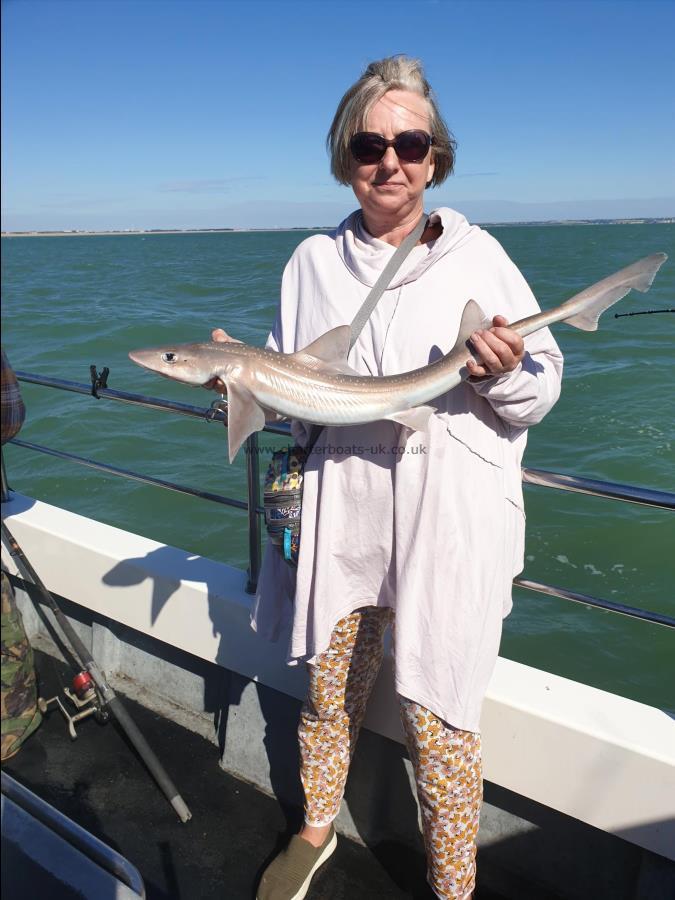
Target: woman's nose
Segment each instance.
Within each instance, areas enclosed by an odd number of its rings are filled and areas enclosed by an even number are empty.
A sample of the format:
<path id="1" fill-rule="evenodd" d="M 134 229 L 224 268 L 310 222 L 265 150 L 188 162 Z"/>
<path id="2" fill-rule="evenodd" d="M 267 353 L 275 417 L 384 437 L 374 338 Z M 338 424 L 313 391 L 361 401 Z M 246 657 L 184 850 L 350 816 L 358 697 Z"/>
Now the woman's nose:
<path id="1" fill-rule="evenodd" d="M 380 168 L 388 172 L 396 170 L 399 166 L 398 158 L 392 145 L 386 149 L 386 150 L 380 162 Z"/>

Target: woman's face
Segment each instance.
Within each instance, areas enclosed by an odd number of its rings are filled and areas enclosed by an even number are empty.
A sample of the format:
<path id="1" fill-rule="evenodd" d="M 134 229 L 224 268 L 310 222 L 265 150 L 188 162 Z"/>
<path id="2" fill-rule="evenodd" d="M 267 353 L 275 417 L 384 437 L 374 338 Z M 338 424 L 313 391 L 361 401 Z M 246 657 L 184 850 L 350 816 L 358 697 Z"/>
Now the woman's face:
<path id="1" fill-rule="evenodd" d="M 362 164 L 351 158 L 351 185 L 364 213 L 366 223 L 388 224 L 392 227 L 406 222 L 415 214 L 422 211 L 422 197 L 426 184 L 433 175 L 434 167 L 432 150 L 421 162 L 409 163 L 399 160 L 393 147 L 389 147 L 378 164 Z M 400 90 L 390 90 L 370 109 L 364 130 L 377 133 L 392 141 L 402 131 L 422 129 L 431 135 L 430 119 L 427 101 L 416 93 Z"/>

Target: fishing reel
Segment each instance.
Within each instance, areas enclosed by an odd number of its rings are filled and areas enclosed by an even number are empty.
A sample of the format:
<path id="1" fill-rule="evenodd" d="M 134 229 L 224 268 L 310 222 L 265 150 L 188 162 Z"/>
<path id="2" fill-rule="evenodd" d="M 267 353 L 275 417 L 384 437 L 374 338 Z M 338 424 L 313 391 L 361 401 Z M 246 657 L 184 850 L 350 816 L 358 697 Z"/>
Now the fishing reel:
<path id="1" fill-rule="evenodd" d="M 215 399 L 210 405 L 205 415 L 205 420 L 209 423 L 221 420 L 225 426 L 228 422 L 228 402 L 225 395 L 221 395 L 220 399 Z"/>
<path id="2" fill-rule="evenodd" d="M 64 687 L 64 693 L 78 711 L 74 714 L 70 713 L 59 696 L 57 695 L 48 700 L 41 697 L 38 700 L 38 707 L 41 713 L 46 714 L 51 705 L 55 705 L 66 719 L 70 736 L 73 741 L 78 737 L 74 724 L 92 716 L 100 723 L 108 722 L 109 712 L 104 708 L 91 676 L 85 669 L 74 676 L 71 688 Z"/>

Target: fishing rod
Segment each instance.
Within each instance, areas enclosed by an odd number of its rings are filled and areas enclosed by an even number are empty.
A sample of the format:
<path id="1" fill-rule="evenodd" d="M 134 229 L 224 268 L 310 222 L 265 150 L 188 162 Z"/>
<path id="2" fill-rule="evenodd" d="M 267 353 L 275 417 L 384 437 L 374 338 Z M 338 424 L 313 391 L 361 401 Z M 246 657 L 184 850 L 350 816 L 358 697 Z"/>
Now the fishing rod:
<path id="1" fill-rule="evenodd" d="M 75 694 L 65 691 L 78 708 L 94 702 L 94 707 L 70 717 L 58 698 L 57 703 L 68 720 L 71 736 L 75 737 L 74 722 L 92 713 L 104 713 L 100 718 L 105 719 L 107 709 L 113 715 L 149 770 L 182 822 L 186 822 L 193 816 L 163 767 L 94 659 L 53 597 L 39 577 L 4 521 L 2 525 L 2 537 L 10 554 L 24 578 L 36 588 L 40 596 L 51 610 L 82 670 L 73 681 Z"/>
<path id="2" fill-rule="evenodd" d="M 628 317 L 642 315 L 662 313 L 675 313 L 675 309 L 655 309 L 657 310 L 652 310 L 636 311 L 624 313 L 615 313 L 613 318 Z"/>

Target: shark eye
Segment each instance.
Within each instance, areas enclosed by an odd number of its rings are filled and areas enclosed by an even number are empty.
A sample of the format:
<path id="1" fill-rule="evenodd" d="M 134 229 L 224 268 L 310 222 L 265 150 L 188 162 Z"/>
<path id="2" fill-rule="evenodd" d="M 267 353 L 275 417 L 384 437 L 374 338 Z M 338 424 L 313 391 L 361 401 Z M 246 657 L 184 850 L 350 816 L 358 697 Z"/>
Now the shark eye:
<path id="1" fill-rule="evenodd" d="M 162 361 L 169 363 L 175 362 L 177 359 L 177 355 L 172 352 L 164 352 L 161 357 Z"/>

